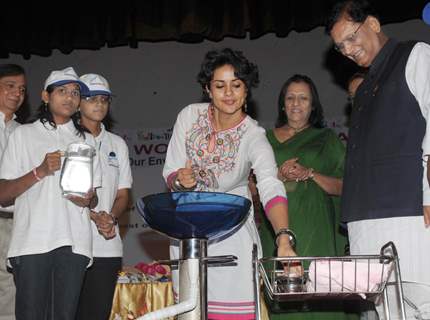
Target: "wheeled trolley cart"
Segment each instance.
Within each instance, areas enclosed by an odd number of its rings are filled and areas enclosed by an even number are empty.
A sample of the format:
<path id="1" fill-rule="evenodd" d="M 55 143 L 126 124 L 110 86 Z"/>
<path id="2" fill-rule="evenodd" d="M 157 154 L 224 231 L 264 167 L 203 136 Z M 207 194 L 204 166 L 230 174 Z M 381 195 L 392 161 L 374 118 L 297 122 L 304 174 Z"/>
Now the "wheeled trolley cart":
<path id="1" fill-rule="evenodd" d="M 398 311 L 401 319 L 406 320 L 403 291 L 397 251 L 393 243 L 389 242 L 381 248 L 380 255 L 358 255 L 335 257 L 287 257 L 283 258 L 273 257 L 258 259 L 256 245 L 253 252 L 254 276 L 254 287 L 257 319 L 260 319 L 260 312 L 261 308 L 260 295 L 261 281 L 263 285 L 263 289 L 269 299 L 279 302 L 296 301 L 308 301 L 322 299 L 366 299 L 374 301 L 383 299 L 385 319 L 390 320 L 390 305 L 388 300 L 387 285 L 395 285 L 398 301 L 400 301 Z M 394 281 L 388 282 L 392 273 Z"/>

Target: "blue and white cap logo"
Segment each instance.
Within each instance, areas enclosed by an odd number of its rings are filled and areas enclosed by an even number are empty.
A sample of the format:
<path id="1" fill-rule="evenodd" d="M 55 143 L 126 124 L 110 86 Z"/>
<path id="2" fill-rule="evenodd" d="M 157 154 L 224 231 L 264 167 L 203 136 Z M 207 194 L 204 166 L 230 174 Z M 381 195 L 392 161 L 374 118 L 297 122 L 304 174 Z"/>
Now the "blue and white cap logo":
<path id="1" fill-rule="evenodd" d="M 112 95 L 109 85 L 108 81 L 102 76 L 97 74 L 85 74 L 80 77 L 80 79 L 89 89 L 89 91 L 88 96 L 104 95 L 108 95 L 108 96 Z"/>

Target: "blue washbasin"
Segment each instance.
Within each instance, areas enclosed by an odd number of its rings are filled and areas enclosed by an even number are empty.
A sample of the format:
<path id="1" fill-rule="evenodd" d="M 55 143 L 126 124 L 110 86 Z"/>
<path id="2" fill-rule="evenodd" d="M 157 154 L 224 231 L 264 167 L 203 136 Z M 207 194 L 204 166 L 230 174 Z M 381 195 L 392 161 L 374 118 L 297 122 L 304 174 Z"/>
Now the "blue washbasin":
<path id="1" fill-rule="evenodd" d="M 172 238 L 181 240 L 193 238 L 213 240 L 227 237 L 239 228 L 248 216 L 251 203 L 248 199 L 240 196 L 225 193 L 205 192 L 171 192 L 149 195 L 142 198 L 137 202 L 137 209 L 145 221 L 151 228 Z"/>

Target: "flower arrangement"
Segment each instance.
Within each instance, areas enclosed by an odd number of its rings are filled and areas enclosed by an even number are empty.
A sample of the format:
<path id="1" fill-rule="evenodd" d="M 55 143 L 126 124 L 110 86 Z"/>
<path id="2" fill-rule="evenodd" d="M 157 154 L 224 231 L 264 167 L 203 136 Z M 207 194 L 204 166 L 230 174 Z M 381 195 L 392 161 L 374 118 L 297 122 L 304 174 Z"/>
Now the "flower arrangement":
<path id="1" fill-rule="evenodd" d="M 166 282 L 171 280 L 171 274 L 169 266 L 159 264 L 155 262 L 149 264 L 141 262 L 132 267 L 125 267 L 119 272 L 118 277 L 118 283 L 135 283 L 148 282 L 153 281 Z"/>
<path id="2" fill-rule="evenodd" d="M 141 262 L 134 266 L 135 268 L 141 271 L 146 275 L 159 277 L 166 276 L 168 273 L 168 267 L 166 266 L 161 265 L 157 263 L 146 264 L 146 263 Z"/>

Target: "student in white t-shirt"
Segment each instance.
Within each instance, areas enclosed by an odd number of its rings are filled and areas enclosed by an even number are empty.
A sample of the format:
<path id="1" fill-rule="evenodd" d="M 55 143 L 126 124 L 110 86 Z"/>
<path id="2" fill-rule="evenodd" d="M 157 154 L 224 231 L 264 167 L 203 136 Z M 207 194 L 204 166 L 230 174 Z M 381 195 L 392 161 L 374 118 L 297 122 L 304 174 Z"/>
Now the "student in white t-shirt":
<path id="1" fill-rule="evenodd" d="M 7 256 L 12 267 L 16 286 L 16 300 L 15 311 L 17 320 L 30 319 L 49 319 L 74 320 L 85 271 L 92 258 L 92 242 L 89 209 L 97 205 L 97 197 L 94 190 L 89 191 L 85 197 L 72 196 L 64 197 L 60 185 L 60 171 L 62 164 L 62 153 L 70 143 L 85 142 L 95 147 L 94 138 L 83 130 L 78 123 L 77 109 L 80 102 L 80 95 L 88 89 L 79 79 L 72 67 L 52 72 L 45 82 L 38 119 L 32 123 L 20 126 L 10 136 L 0 166 L 0 205 L 7 206 L 15 202 L 15 206 L 12 236 Z M 96 155 L 93 170 L 94 174 L 93 189 L 101 185 L 101 179 L 98 158 Z"/>
<path id="2" fill-rule="evenodd" d="M 123 251 L 117 221 L 121 214 L 127 210 L 129 202 L 129 192 L 132 182 L 131 169 L 130 169 L 128 148 L 124 140 L 120 137 L 107 131 L 102 122 L 108 113 L 111 100 L 111 91 L 107 80 L 99 74 L 87 74 L 80 77 L 81 81 L 86 84 L 89 89 L 88 95 L 81 98 L 80 108 L 81 120 L 81 125 L 91 132 L 95 138 L 97 150 L 99 152 L 101 169 L 103 177 L 102 187 L 97 190 L 99 202 L 96 208 L 91 211 L 93 243 L 93 254 L 94 258 L 93 265 L 87 270 L 80 298 L 77 320 L 108 319 L 110 314 L 117 275 L 121 268 Z"/>

